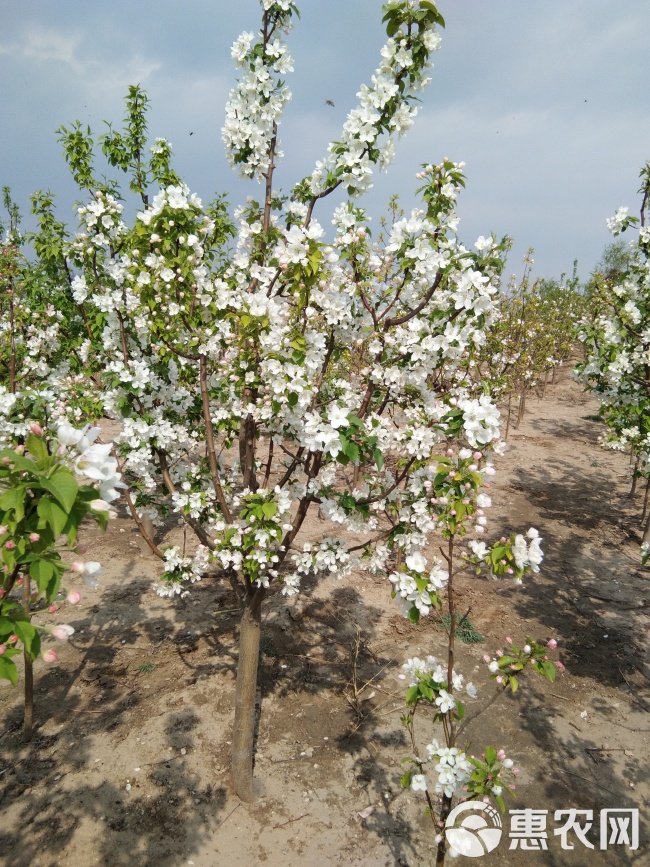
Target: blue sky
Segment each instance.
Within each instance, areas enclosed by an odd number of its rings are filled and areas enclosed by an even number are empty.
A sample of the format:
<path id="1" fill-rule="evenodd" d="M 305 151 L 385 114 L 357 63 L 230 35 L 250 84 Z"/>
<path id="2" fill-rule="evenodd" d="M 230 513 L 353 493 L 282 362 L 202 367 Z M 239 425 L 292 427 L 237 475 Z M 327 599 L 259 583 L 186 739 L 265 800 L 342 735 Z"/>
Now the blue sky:
<path id="1" fill-rule="evenodd" d="M 647 0 L 491 0 L 441 0 L 438 5 L 448 24 L 416 125 L 397 145 L 397 157 L 387 175 L 380 175 L 365 202 L 376 223 L 392 193 L 398 193 L 404 207 L 413 207 L 418 166 L 445 157 L 466 161 L 467 187 L 459 202 L 460 235 L 467 244 L 490 231 L 516 239 L 507 271 L 521 272 L 521 258 L 532 245 L 537 276 L 558 276 L 578 259 L 581 276 L 586 277 L 610 239 L 604 221 L 622 203 L 638 211 L 638 172 L 650 155 L 650 117 L 649 60 L 650 4 Z M 54 130 L 78 118 L 101 133 L 103 119 L 120 121 L 127 85 L 140 82 L 151 98 L 150 133 L 173 142 L 176 169 L 204 200 L 226 190 L 233 205 L 257 193 L 256 185 L 239 181 L 227 166 L 220 137 L 224 106 L 235 75 L 229 47 L 242 30 L 257 30 L 260 18 L 257 0 L 112 0 L 111 4 L 91 0 L 0 0 L 0 185 L 8 184 L 25 212 L 31 191 L 48 188 L 57 195 L 61 217 L 71 220 L 75 195 Z M 360 84 L 373 74 L 384 39 L 380 0 L 304 0 L 299 5 L 302 16 L 288 40 L 296 69 L 287 80 L 294 94 L 280 131 L 286 157 L 277 180 L 284 187 L 310 171 L 339 131 Z M 316 215 L 327 225 L 332 205 L 324 204 Z"/>

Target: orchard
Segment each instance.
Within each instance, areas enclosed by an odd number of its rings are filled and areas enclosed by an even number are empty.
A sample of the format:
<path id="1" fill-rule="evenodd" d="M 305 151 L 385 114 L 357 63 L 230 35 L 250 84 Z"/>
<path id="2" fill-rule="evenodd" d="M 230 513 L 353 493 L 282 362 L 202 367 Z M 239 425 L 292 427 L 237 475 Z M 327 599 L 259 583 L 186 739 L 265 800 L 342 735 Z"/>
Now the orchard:
<path id="1" fill-rule="evenodd" d="M 6 186 L 0 264 L 0 677 L 6 682 L 0 706 L 0 847 L 11 864 L 122 864 L 131 850 L 143 864 L 263 863 L 276 846 L 292 849 L 276 863 L 308 863 L 289 844 L 303 821 L 326 863 L 438 864 L 473 852 L 453 821 L 458 809 L 488 810 L 516 850 L 516 811 L 549 813 L 542 851 L 567 842 L 558 813 L 606 807 L 635 808 L 643 748 L 636 742 L 645 669 L 635 664 L 638 598 L 629 599 L 618 553 L 599 571 L 575 557 L 578 534 L 612 516 L 587 475 L 578 484 L 567 445 L 560 462 L 533 449 L 549 449 L 549 417 L 577 428 L 614 491 L 627 461 L 646 485 L 640 534 L 636 501 L 617 494 L 618 526 L 625 523 L 634 587 L 641 586 L 650 549 L 649 487 L 648 165 L 643 170 L 639 220 L 621 208 L 609 224 L 615 235 L 640 225 L 621 274 L 534 279 L 531 255 L 520 280 L 504 276 L 511 240 L 486 233 L 469 245 L 460 240 L 457 204 L 466 184 L 465 164 L 437 156 L 412 171 L 418 205 L 406 214 L 394 199 L 377 234 L 363 200 L 415 118 L 446 23 L 434 2 L 395 0 L 383 8 L 386 37 L 377 68 L 312 172 L 280 190 L 281 121 L 292 96 L 285 81 L 293 70 L 289 35 L 300 13 L 292 0 L 262 0 L 259 30 L 243 32 L 231 48 L 237 76 L 226 105 L 222 139 L 231 168 L 259 191 L 233 208 L 224 194 L 207 203 L 177 174 L 170 142 L 149 136 L 151 102 L 140 84 L 128 87 L 122 123 L 108 123 L 100 136 L 77 121 L 56 131 L 78 193 L 75 228 L 64 226 L 51 192 L 34 192 L 30 203 L 35 229 L 24 233 L 21 206 Z M 553 718 L 591 696 L 588 678 L 599 679 L 605 614 L 580 600 L 602 600 L 620 610 L 635 611 L 611 643 L 616 658 L 600 685 L 609 707 L 630 706 L 611 734 L 556 730 L 554 740 L 537 730 L 535 712 Z M 234 825 L 285 834 L 262 853 L 232 842 Z M 347 861 L 334 840 L 347 813 L 364 842 Z M 46 828 L 58 835 L 67 797 L 73 805 L 58 848 L 48 849 Z M 562 804 L 538 788 L 547 773 L 558 776 Z M 43 760 L 48 770 L 29 782 L 20 767 Z M 594 800 L 584 800 L 570 778 L 593 784 Z M 62 755 L 67 742 L 83 744 L 78 763 Z M 611 778 L 584 775 L 608 759 Z M 169 744 L 147 733 L 164 720 Z M 580 706 L 574 729 L 595 713 Z M 98 761 L 103 782 L 84 775 Z M 564 419 L 564 401 L 584 408 Z M 130 834 L 123 850 L 111 840 Z M 332 795 L 337 774 L 347 781 Z"/>

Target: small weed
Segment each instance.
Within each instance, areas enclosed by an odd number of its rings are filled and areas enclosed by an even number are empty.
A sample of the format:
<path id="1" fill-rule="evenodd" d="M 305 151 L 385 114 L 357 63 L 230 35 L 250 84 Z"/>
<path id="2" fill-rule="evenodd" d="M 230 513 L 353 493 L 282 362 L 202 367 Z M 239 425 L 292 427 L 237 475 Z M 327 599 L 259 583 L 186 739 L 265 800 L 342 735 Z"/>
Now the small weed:
<path id="1" fill-rule="evenodd" d="M 600 415 L 596 414 L 589 414 L 584 416 L 583 415 L 582 419 L 592 421 L 599 422 L 603 422 L 603 420 Z"/>
<path id="2" fill-rule="evenodd" d="M 265 656 L 271 658 L 277 658 L 279 655 L 276 649 L 275 649 L 271 640 L 268 636 L 262 636 L 260 643 L 260 652 Z"/>
<path id="3" fill-rule="evenodd" d="M 477 632 L 467 615 L 460 615 L 456 612 L 456 636 L 465 643 L 479 643 L 484 641 L 484 636 Z M 451 620 L 449 613 L 442 615 L 442 622 L 446 630 L 449 631 Z"/>
<path id="4" fill-rule="evenodd" d="M 151 673 L 155 669 L 155 665 L 151 663 L 147 662 L 142 662 L 138 668 L 139 672 L 144 673 Z"/>

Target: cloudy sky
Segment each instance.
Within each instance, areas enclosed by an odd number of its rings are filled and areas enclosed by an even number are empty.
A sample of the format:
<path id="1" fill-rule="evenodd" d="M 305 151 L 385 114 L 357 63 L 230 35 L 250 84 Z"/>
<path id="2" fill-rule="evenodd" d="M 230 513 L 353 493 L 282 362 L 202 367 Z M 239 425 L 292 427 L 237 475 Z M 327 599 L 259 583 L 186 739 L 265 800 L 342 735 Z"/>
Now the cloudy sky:
<path id="1" fill-rule="evenodd" d="M 448 157 L 466 162 L 467 188 L 459 202 L 460 235 L 469 245 L 481 234 L 511 235 L 516 240 L 507 270 L 521 273 L 521 260 L 528 247 L 535 247 L 535 275 L 557 277 L 579 259 L 579 273 L 585 278 L 609 241 L 604 221 L 623 203 L 638 211 L 638 172 L 650 155 L 650 2 L 646 0 L 440 0 L 438 6 L 448 23 L 415 127 L 397 144 L 397 157 L 388 174 L 379 176 L 365 203 L 377 222 L 391 194 L 398 193 L 404 208 L 413 207 L 418 165 Z M 104 120 L 120 121 L 128 84 L 140 83 L 151 97 L 150 134 L 168 138 L 174 146 L 176 169 L 204 200 L 226 190 L 233 205 L 256 193 L 255 185 L 239 181 L 226 165 L 220 137 L 224 105 L 235 75 L 229 49 L 239 32 L 259 28 L 259 2 L 251 0 L 0 0 L 0 185 L 9 185 L 26 212 L 31 191 L 48 188 L 57 195 L 61 217 L 71 220 L 76 193 L 68 175 L 54 130 L 77 119 L 101 133 Z M 371 77 L 385 37 L 381 22 L 381 0 L 301 0 L 301 19 L 288 39 L 296 70 L 287 80 L 295 96 L 280 127 L 285 159 L 278 182 L 285 187 L 310 171 L 340 129 L 360 84 Z M 327 224 L 331 205 L 324 203 L 317 216 Z"/>

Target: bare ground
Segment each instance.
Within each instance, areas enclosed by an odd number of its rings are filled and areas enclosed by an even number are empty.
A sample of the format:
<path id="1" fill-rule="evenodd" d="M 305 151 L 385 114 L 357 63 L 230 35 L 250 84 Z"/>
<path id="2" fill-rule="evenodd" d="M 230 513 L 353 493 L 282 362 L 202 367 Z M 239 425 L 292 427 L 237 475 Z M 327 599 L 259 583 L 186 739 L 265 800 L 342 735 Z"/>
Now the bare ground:
<path id="1" fill-rule="evenodd" d="M 349 865 L 421 867 L 436 861 L 431 824 L 417 795 L 400 789 L 401 760 L 409 751 L 401 721 L 404 685 L 396 675 L 408 656 L 444 653 L 445 633 L 433 617 L 411 627 L 391 606 L 387 579 L 366 576 L 309 585 L 296 603 L 275 595 L 267 604 L 260 681 L 260 712 L 255 769 L 267 792 L 254 806 L 241 803 L 232 793 L 228 769 L 236 656 L 236 602 L 228 585 L 198 584 L 186 601 L 159 599 L 151 589 L 158 568 L 128 519 L 119 518 L 105 535 L 92 535 L 88 556 L 102 561 L 105 572 L 100 589 L 85 590 L 80 605 L 34 616 L 40 623 L 68 620 L 77 630 L 53 667 L 37 664 L 37 732 L 31 745 L 21 742 L 21 695 L 9 687 L 0 686 L 0 864 L 18 867 L 266 865 L 270 867 Z M 650 863 L 649 685 L 648 618 L 650 568 L 640 568 L 638 555 L 640 499 L 628 500 L 627 458 L 598 447 L 602 425 L 593 419 L 597 406 L 564 371 L 542 401 L 530 400 L 527 418 L 511 438 L 494 485 L 489 531 L 499 533 L 538 527 L 546 555 L 541 574 L 522 586 L 461 576 L 459 605 L 485 640 L 460 646 L 459 666 L 479 687 L 479 699 L 467 709 L 474 713 L 491 694 L 482 655 L 502 646 L 504 637 L 558 638 L 566 672 L 553 684 L 529 678 L 516 695 L 504 698 L 467 728 L 475 752 L 487 743 L 506 748 L 521 766 L 514 809 L 549 810 L 548 851 L 510 850 L 508 837 L 479 863 L 511 867 Z M 553 811 L 571 808 L 594 810 L 627 807 L 640 809 L 640 846 L 635 852 L 616 846 L 591 850 L 576 842 L 574 851 L 562 850 L 554 832 Z M 422 742 L 435 733 L 421 723 Z"/>

